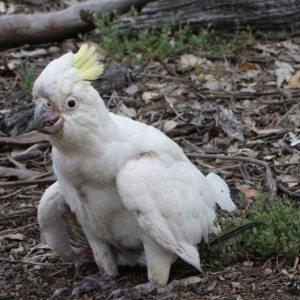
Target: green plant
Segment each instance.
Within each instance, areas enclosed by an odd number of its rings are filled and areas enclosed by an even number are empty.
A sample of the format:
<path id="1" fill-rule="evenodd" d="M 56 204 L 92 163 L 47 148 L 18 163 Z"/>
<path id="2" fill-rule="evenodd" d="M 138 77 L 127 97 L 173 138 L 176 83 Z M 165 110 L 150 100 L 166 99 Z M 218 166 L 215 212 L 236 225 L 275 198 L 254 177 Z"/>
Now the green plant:
<path id="1" fill-rule="evenodd" d="M 31 94 L 32 92 L 33 84 L 35 80 L 34 67 L 31 65 L 25 65 L 20 68 L 20 76 L 22 84 L 22 88 L 25 95 L 27 96 Z"/>
<path id="2" fill-rule="evenodd" d="M 211 253 L 214 263 L 224 265 L 224 266 L 236 261 L 246 261 L 246 252 L 249 257 L 254 257 L 264 259 L 269 259 L 278 256 L 289 258 L 293 258 L 299 254 L 300 248 L 300 208 L 295 206 L 289 201 L 287 197 L 279 198 L 272 200 L 264 195 L 259 195 L 246 211 L 238 211 L 235 221 L 219 220 L 223 227 L 222 231 L 227 232 L 235 227 L 247 224 L 248 223 L 258 221 L 262 221 L 266 224 L 250 230 L 240 235 L 224 245 L 219 245 L 211 249 Z"/>
<path id="3" fill-rule="evenodd" d="M 247 40 L 251 36 L 251 32 L 249 28 L 245 31 L 241 31 L 238 22 L 235 34 L 229 38 L 225 38 L 220 34 L 215 32 L 210 25 L 202 29 L 197 33 L 193 32 L 188 24 L 177 30 L 173 30 L 180 15 L 174 16 L 171 22 L 167 23 L 159 30 L 153 28 L 149 30 L 138 30 L 136 34 L 130 34 L 121 27 L 120 15 L 116 14 L 112 17 L 109 13 L 105 13 L 94 20 L 96 26 L 100 32 L 100 36 L 99 43 L 109 57 L 119 61 L 125 58 L 140 62 L 141 59 L 147 61 L 153 59 L 159 59 L 173 55 L 178 55 L 189 52 L 198 55 L 202 55 L 207 53 L 222 54 L 236 52 L 245 50 L 247 44 Z M 132 20 L 135 22 L 137 13 L 134 9 L 131 9 Z"/>

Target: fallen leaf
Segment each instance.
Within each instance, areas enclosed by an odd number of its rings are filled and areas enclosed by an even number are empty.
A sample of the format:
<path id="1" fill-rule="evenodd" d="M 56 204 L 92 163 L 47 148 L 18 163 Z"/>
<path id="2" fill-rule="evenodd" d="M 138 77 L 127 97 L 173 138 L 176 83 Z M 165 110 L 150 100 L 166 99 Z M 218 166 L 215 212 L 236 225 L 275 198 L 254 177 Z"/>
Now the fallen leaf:
<path id="1" fill-rule="evenodd" d="M 203 87 L 213 91 L 221 89 L 220 88 L 220 86 L 218 80 L 215 78 L 216 77 L 210 74 L 209 74 L 204 77 L 204 78 L 206 81 L 203 85 Z"/>
<path id="2" fill-rule="evenodd" d="M 287 86 L 286 84 L 285 88 L 300 88 L 300 70 L 298 70 L 289 80 Z"/>
<path id="3" fill-rule="evenodd" d="M 245 201 L 247 205 L 248 206 L 249 206 L 251 202 L 253 197 L 255 197 L 258 192 L 256 188 L 252 186 L 246 185 L 239 185 L 238 188 L 245 196 Z"/>
<path id="4" fill-rule="evenodd" d="M 278 87 L 280 87 L 284 81 L 288 82 L 290 79 L 294 70 L 290 64 L 284 62 L 276 61 L 275 64 L 278 68 L 275 71 L 275 73 L 277 77 L 277 81 L 276 82 Z"/>
<path id="5" fill-rule="evenodd" d="M 10 239 L 13 240 L 22 240 L 24 239 L 24 235 L 20 233 L 10 233 L 5 235 L 4 234 L 4 238 Z"/>
<path id="6" fill-rule="evenodd" d="M 281 41 L 281 45 L 288 49 L 292 51 L 296 51 L 295 52 L 299 51 L 299 45 L 294 44 L 291 40 L 287 40 L 282 42 Z"/>
<path id="7" fill-rule="evenodd" d="M 133 95 L 140 91 L 140 87 L 136 84 L 133 84 L 129 86 L 125 91 L 127 94 L 132 95 Z"/>
<path id="8" fill-rule="evenodd" d="M 193 68 L 197 65 L 201 65 L 204 59 L 201 59 L 192 54 L 183 54 L 180 59 L 180 60 L 179 64 L 181 69 L 184 71 L 189 70 Z"/>
<path id="9" fill-rule="evenodd" d="M 12 253 L 16 253 L 24 251 L 24 247 L 21 245 L 20 244 L 18 248 L 13 248 L 9 251 Z"/>
<path id="10" fill-rule="evenodd" d="M 253 266 L 253 262 L 251 261 L 246 261 L 242 264 L 245 266 L 249 267 Z"/>
<path id="11" fill-rule="evenodd" d="M 174 65 L 168 64 L 167 65 L 163 65 L 168 74 L 173 77 L 177 77 L 178 76 L 175 69 Z"/>
<path id="12" fill-rule="evenodd" d="M 123 102 L 122 104 L 119 108 L 116 114 L 123 116 L 126 116 L 132 118 L 136 117 L 137 113 L 135 109 L 133 108 L 128 108 Z"/>
<path id="13" fill-rule="evenodd" d="M 288 53 L 289 56 L 294 59 L 295 62 L 300 62 L 300 55 L 298 54 L 292 53 Z"/>
<path id="14" fill-rule="evenodd" d="M 160 94 L 160 93 L 152 91 L 147 91 L 149 92 L 144 92 L 142 96 L 142 99 L 146 102 L 144 103 L 149 104 L 153 98 L 155 98 L 159 96 Z"/>
<path id="15" fill-rule="evenodd" d="M 164 123 L 163 128 L 163 132 L 165 132 L 165 133 L 170 131 L 176 127 L 177 125 L 179 123 L 173 120 L 166 120 Z"/>
<path id="16" fill-rule="evenodd" d="M 238 64 L 237 67 L 238 71 L 243 72 L 253 72 L 257 73 L 259 70 L 257 66 L 253 64 L 248 62 L 243 62 L 245 63 Z"/>
<path id="17" fill-rule="evenodd" d="M 276 176 L 276 178 L 277 180 L 282 182 L 285 183 L 296 182 L 298 183 L 300 181 L 299 178 L 293 175 L 291 175 L 285 174 L 287 175 L 282 175 Z"/>

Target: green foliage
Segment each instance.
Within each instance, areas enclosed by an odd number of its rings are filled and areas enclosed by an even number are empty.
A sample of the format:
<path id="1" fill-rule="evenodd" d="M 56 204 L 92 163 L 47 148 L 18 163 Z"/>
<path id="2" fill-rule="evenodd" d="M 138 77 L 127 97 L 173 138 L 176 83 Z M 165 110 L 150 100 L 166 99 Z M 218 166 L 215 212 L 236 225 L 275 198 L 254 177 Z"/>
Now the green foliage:
<path id="1" fill-rule="evenodd" d="M 236 227 L 255 221 L 263 221 L 266 225 L 255 228 L 244 233 L 235 238 L 225 245 L 219 245 L 211 249 L 214 263 L 225 266 L 237 261 L 247 261 L 247 256 L 264 259 L 269 259 L 278 256 L 289 258 L 294 258 L 299 254 L 300 248 L 300 208 L 293 206 L 286 197 L 272 200 L 263 195 L 259 195 L 246 211 L 237 211 L 237 217 L 234 221 L 230 220 L 223 220 L 222 225 L 222 232 L 227 232 Z"/>
<path id="2" fill-rule="evenodd" d="M 20 70 L 20 76 L 22 84 L 22 88 L 25 95 L 27 96 L 31 94 L 32 92 L 33 85 L 35 80 L 34 67 L 31 65 L 24 65 L 26 66 L 22 66 Z"/>
<path id="3" fill-rule="evenodd" d="M 139 30 L 135 35 L 131 35 L 120 27 L 121 22 L 120 17 L 117 13 L 112 18 L 109 13 L 105 13 L 94 20 L 96 26 L 100 32 L 100 38 L 99 43 L 109 57 L 119 61 L 125 58 L 134 60 L 138 63 L 141 59 L 147 61 L 151 59 L 160 59 L 167 56 L 183 54 L 184 53 L 193 53 L 197 55 L 211 53 L 219 55 L 242 51 L 246 49 L 248 39 L 251 37 L 251 32 L 248 27 L 247 32 L 241 31 L 238 22 L 236 31 L 233 36 L 225 38 L 221 35 L 213 30 L 210 25 L 202 29 L 197 33 L 193 33 L 188 24 L 177 30 L 173 30 L 178 16 L 174 16 L 172 22 L 165 24 L 161 30 L 152 29 L 148 30 Z M 131 13 L 133 21 L 137 15 L 137 12 L 131 8 Z M 114 25 L 112 30 L 112 20 Z"/>

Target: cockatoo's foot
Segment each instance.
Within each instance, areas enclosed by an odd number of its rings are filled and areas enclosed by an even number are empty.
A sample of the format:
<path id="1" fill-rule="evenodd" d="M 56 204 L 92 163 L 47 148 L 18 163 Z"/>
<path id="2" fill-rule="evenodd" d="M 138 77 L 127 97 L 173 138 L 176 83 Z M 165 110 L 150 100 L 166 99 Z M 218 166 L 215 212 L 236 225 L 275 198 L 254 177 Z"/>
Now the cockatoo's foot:
<path id="1" fill-rule="evenodd" d="M 57 289 L 54 293 L 52 297 L 52 299 L 56 299 L 63 296 L 69 296 L 78 297 L 80 294 L 88 292 L 92 290 L 103 290 L 111 287 L 117 283 L 113 277 L 106 276 L 104 277 L 102 273 L 97 273 L 97 274 L 84 278 L 83 280 L 73 285 L 73 287 L 68 287 Z"/>
<path id="2" fill-rule="evenodd" d="M 114 299 L 122 300 L 126 300 L 139 299 L 143 296 L 145 296 L 153 293 L 157 294 L 157 286 L 153 281 L 149 281 L 151 282 L 145 284 L 141 284 L 131 288 L 124 289 L 120 289 L 116 290 L 109 295 L 108 300 L 116 300 Z"/>
<path id="3" fill-rule="evenodd" d="M 139 299 L 150 294 L 155 295 L 160 295 L 161 297 L 170 295 L 170 292 L 179 287 L 186 286 L 192 284 L 198 284 L 202 279 L 198 276 L 188 277 L 183 279 L 171 281 L 168 285 L 163 287 L 158 287 L 152 280 L 148 283 L 139 285 L 135 287 L 126 289 L 120 289 L 116 290 L 109 295 L 108 300 L 128 300 Z"/>

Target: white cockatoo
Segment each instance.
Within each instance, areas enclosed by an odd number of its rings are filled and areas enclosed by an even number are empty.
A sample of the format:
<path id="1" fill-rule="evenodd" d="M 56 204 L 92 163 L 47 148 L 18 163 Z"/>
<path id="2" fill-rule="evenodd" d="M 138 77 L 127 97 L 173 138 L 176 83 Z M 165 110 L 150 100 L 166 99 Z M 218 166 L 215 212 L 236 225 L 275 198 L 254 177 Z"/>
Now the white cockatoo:
<path id="1" fill-rule="evenodd" d="M 220 177 L 213 173 L 204 176 L 189 160 L 179 146 L 159 130 L 128 118 L 109 113 L 101 97 L 88 80 L 94 80 L 103 72 L 103 66 L 98 63 L 95 48 L 83 45 L 77 54 L 68 53 L 50 63 L 35 81 L 33 95 L 36 106 L 34 116 L 34 121 L 38 130 L 46 134 L 52 145 L 53 168 L 58 180 L 58 184 L 46 191 L 42 201 L 43 212 L 39 211 L 39 221 L 46 232 L 46 241 L 65 257 L 78 259 L 78 251 L 66 244 L 59 246 L 56 241 L 61 224 L 65 201 L 75 215 L 82 228 L 99 269 L 99 273 L 84 280 L 68 291 L 74 295 L 95 288 L 104 288 L 111 285 L 118 276 L 118 260 L 124 260 L 132 264 L 138 261 L 143 251 L 145 252 L 149 283 L 140 285 L 132 289 L 117 290 L 110 295 L 110 299 L 131 299 L 135 295 L 147 294 L 155 288 L 167 285 L 171 264 L 180 258 L 201 271 L 197 245 L 202 238 L 207 239 L 216 216 L 215 211 L 216 202 L 224 210 L 233 211 L 235 206 L 231 199 L 228 186 Z M 46 204 L 49 193 L 53 194 L 57 207 Z M 63 231 L 59 234 L 65 235 L 67 231 Z"/>

